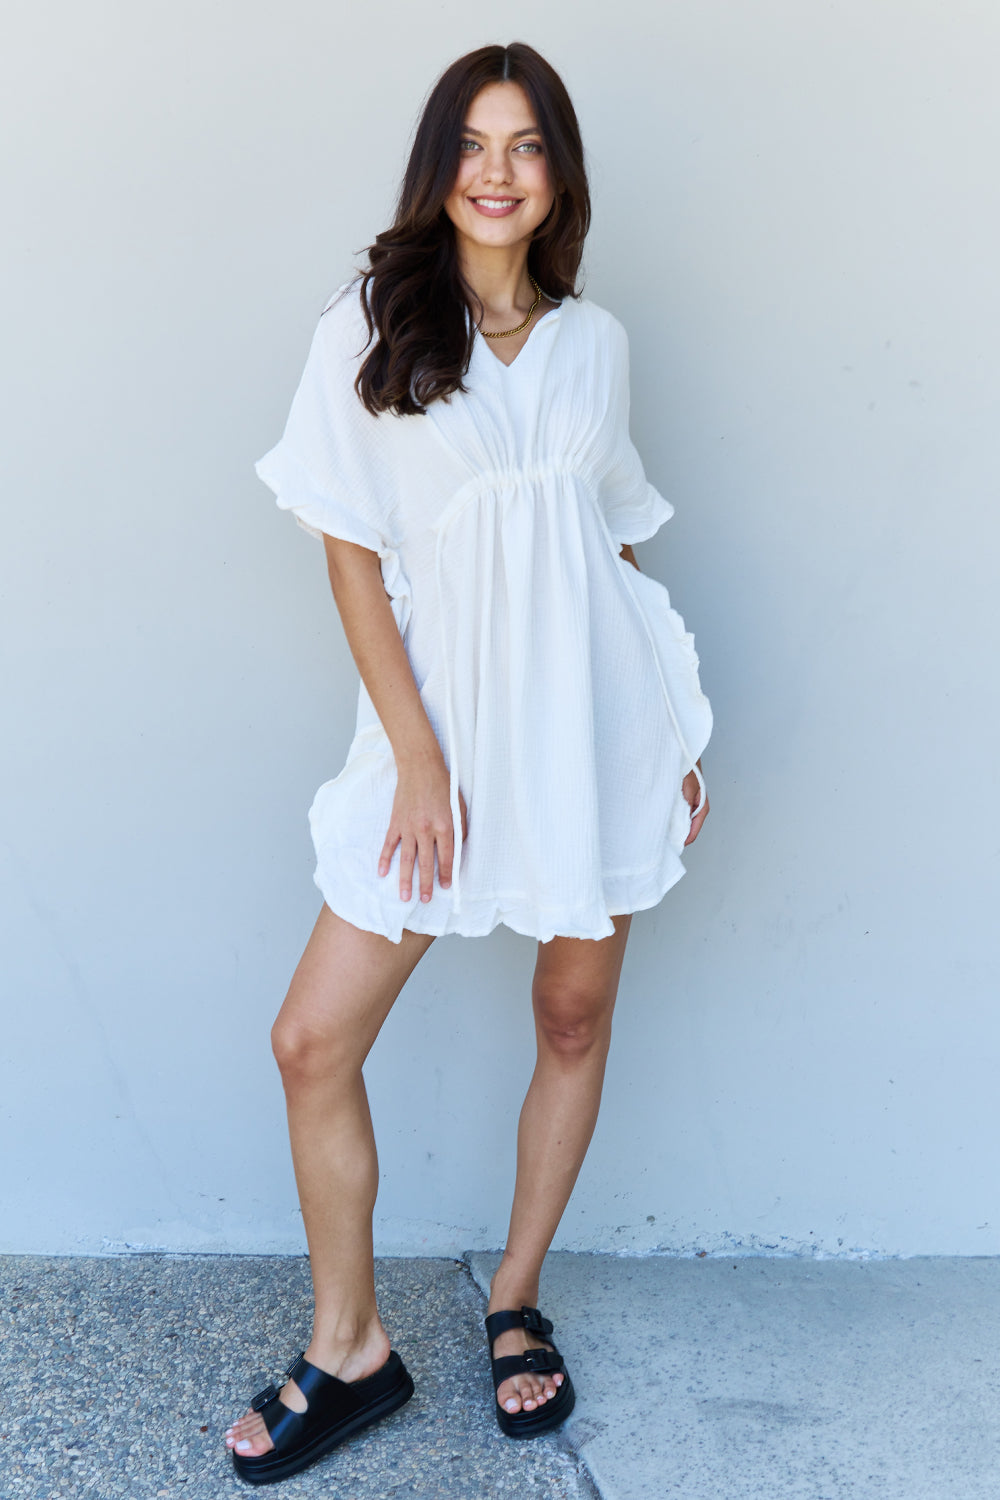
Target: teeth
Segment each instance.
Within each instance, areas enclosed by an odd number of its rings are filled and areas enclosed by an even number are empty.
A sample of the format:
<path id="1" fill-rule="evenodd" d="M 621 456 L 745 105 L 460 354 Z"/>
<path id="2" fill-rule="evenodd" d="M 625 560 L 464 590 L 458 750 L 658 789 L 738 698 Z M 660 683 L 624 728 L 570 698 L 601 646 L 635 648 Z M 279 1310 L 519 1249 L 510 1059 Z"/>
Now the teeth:
<path id="1" fill-rule="evenodd" d="M 490 208 L 507 208 L 515 206 L 518 201 L 514 199 L 502 200 L 487 198 L 477 198 L 472 201 L 478 204 Z"/>

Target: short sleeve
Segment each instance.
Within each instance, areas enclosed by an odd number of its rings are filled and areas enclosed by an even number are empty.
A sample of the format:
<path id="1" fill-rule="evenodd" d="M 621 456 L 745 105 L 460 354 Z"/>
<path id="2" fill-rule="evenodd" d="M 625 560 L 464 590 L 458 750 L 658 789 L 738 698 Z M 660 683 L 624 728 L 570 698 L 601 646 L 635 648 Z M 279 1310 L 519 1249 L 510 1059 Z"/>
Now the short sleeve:
<path id="1" fill-rule="evenodd" d="M 608 464 L 599 481 L 599 498 L 611 536 L 620 545 L 636 543 L 648 539 L 674 514 L 673 507 L 647 480 L 642 462 L 629 434 L 630 385 L 628 341 L 624 329 L 616 321 L 612 321 L 613 345 L 610 362 L 611 390 L 609 400 L 610 439 Z"/>
<path id="2" fill-rule="evenodd" d="M 387 470 L 380 420 L 364 408 L 353 386 L 368 334 L 355 284 L 342 289 L 331 299 L 319 320 L 281 440 L 255 464 L 257 475 L 275 492 L 278 506 L 291 511 L 304 528 L 317 537 L 325 533 L 383 554 L 391 545 L 391 499 L 393 490 Z"/>

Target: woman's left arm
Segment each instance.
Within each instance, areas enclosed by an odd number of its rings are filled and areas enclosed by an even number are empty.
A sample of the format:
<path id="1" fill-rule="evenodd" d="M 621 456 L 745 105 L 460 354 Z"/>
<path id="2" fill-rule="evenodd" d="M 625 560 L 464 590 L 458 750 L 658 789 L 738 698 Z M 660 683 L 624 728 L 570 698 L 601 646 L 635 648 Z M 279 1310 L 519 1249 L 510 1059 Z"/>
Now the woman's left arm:
<path id="1" fill-rule="evenodd" d="M 620 549 L 620 556 L 628 562 L 638 571 L 640 572 L 633 548 L 631 544 L 623 544 Z"/>

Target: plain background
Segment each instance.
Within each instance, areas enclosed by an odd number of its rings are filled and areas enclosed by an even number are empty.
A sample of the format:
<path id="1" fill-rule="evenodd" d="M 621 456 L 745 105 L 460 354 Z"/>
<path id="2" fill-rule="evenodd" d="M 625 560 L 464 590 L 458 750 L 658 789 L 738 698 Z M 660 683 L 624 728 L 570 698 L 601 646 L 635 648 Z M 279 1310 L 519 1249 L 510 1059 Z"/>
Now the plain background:
<path id="1" fill-rule="evenodd" d="M 695 630 L 717 728 L 706 759 L 714 812 L 680 886 L 632 925 L 602 1122 L 556 1244 L 571 1248 L 858 1253 L 998 1253 L 996 613 L 1000 12 L 965 0 L 705 0 L 697 5 L 513 0 L 493 29 L 461 4 L 345 5 L 44 0 L 9 14 L 0 65 L 3 236 L 3 704 L 0 902 L 3 990 L 3 1250 L 299 1250 L 303 1244 L 268 1028 L 318 908 L 305 815 L 316 787 L 339 770 L 352 732 L 356 680 L 326 584 L 321 548 L 275 509 L 251 464 L 278 438 L 320 308 L 388 219 L 423 94 L 451 58 L 485 41 L 530 40 L 564 73 L 582 121 L 596 199 L 586 292 L 624 321 L 632 339 L 634 437 L 678 516 L 639 553 Z M 512 1180 L 515 1117 L 532 1062 L 531 942 L 501 928 L 489 938 L 436 943 L 394 1011 L 368 1068 L 384 1174 L 376 1227 L 380 1251 L 442 1253 L 501 1244 Z"/>

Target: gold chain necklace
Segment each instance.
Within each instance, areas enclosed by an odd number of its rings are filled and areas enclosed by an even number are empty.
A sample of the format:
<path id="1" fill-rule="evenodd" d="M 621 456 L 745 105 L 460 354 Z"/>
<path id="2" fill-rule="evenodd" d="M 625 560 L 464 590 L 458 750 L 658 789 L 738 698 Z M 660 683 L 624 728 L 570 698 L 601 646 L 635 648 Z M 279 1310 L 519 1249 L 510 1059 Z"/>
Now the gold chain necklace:
<path id="1" fill-rule="evenodd" d="M 536 294 L 527 315 L 522 322 L 515 327 L 507 330 L 489 332 L 480 328 L 484 337 L 493 339 L 507 337 L 518 334 L 526 328 L 539 305 L 542 295 L 541 289 L 535 278 L 529 274 L 529 280 Z"/>

